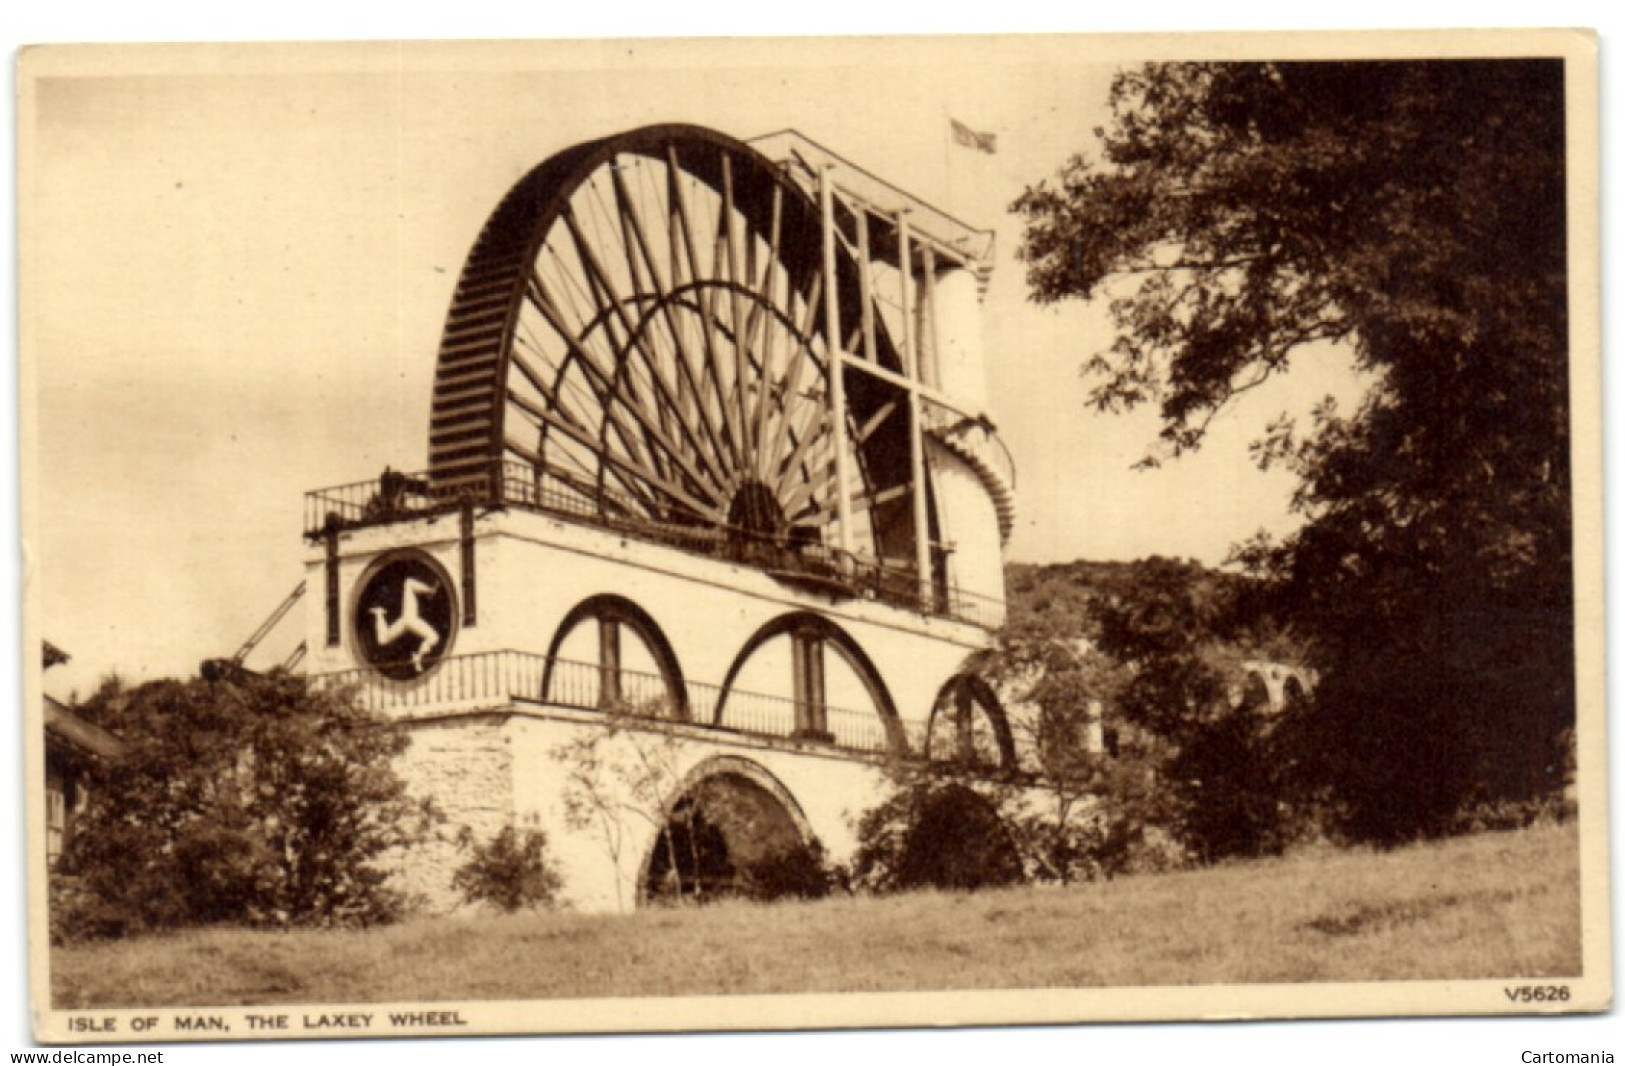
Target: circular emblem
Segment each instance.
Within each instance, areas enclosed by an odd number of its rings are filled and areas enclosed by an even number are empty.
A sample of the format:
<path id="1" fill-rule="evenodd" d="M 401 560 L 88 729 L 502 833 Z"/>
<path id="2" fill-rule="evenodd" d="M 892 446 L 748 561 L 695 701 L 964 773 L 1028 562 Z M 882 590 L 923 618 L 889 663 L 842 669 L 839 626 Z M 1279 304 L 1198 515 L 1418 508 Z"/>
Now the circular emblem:
<path id="1" fill-rule="evenodd" d="M 417 551 L 392 553 L 377 560 L 361 578 L 352 618 L 357 657 L 386 677 L 398 681 L 412 681 L 426 674 L 449 652 L 455 632 L 457 617 L 455 588 L 445 570 L 428 555 Z"/>

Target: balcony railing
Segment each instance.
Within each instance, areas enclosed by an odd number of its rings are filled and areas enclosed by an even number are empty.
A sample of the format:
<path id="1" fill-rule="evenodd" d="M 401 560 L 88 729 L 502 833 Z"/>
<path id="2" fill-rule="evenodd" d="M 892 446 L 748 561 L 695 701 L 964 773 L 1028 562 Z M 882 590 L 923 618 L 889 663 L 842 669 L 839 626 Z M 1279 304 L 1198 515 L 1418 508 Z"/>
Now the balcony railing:
<path id="1" fill-rule="evenodd" d="M 799 708 L 793 699 L 691 681 L 676 689 L 661 674 L 622 669 L 615 672 L 598 664 L 509 650 L 446 657 L 421 679 L 408 683 L 393 682 L 366 668 L 319 675 L 320 684 L 355 688 L 364 707 L 379 713 L 406 711 L 453 713 L 519 701 L 576 710 L 614 712 L 635 722 L 638 718 L 683 724 L 741 736 L 802 740 L 850 752 L 876 754 L 925 750 L 925 724 L 896 722 L 890 728 L 877 712 L 825 706 L 820 717 L 812 708 Z"/>
<path id="2" fill-rule="evenodd" d="M 730 526 L 684 524 L 651 519 L 610 492 L 589 495 L 560 477 L 536 471 L 522 463 L 506 462 L 493 466 L 494 491 L 473 497 L 475 504 L 515 507 L 606 529 L 687 552 L 757 567 L 784 583 L 847 598 L 870 599 L 991 629 L 1003 623 L 1005 608 L 1003 600 L 935 583 L 926 595 L 914 570 L 854 555 L 844 556 L 832 547 L 786 534 L 772 535 Z M 307 537 L 453 511 L 469 499 L 467 486 L 437 486 L 428 475 L 386 471 L 380 478 L 306 493 L 303 523 Z"/>

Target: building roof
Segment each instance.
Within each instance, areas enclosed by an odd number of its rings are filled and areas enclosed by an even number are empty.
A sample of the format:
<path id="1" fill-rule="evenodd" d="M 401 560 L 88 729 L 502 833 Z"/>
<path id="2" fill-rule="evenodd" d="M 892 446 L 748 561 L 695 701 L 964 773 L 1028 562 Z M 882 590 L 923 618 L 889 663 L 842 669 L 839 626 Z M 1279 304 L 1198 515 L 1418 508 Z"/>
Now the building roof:
<path id="1" fill-rule="evenodd" d="M 66 743 L 79 751 L 110 759 L 121 756 L 126 746 L 122 740 L 110 732 L 84 718 L 62 703 L 47 695 L 44 699 L 47 740 L 55 739 Z"/>

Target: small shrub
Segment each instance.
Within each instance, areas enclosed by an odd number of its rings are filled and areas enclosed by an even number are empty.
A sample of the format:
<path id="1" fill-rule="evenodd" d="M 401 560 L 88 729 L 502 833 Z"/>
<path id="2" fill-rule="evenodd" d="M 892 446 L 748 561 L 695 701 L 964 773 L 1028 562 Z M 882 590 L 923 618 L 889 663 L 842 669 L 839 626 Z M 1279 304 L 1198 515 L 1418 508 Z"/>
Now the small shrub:
<path id="1" fill-rule="evenodd" d="M 902 786 L 893 796 L 864 815 L 858 826 L 859 847 L 853 861 L 853 880 L 858 886 L 881 893 L 923 888 L 971 891 L 1023 881 L 1022 864 L 1010 830 L 992 802 L 965 785 L 927 778 Z"/>
<path id="2" fill-rule="evenodd" d="M 1073 816 L 1063 823 L 1047 812 L 1019 815 L 1011 824 L 1028 881 L 1066 884 L 1112 878 L 1127 869 L 1137 837 L 1127 823 L 1093 812 Z"/>
<path id="3" fill-rule="evenodd" d="M 1445 835 L 1490 831 L 1522 829 L 1541 824 L 1562 824 L 1575 817 L 1576 807 L 1572 798 L 1561 792 L 1519 800 L 1501 798 L 1481 801 L 1468 805 L 1458 812 L 1447 826 Z"/>
<path id="4" fill-rule="evenodd" d="M 455 872 L 452 884 L 469 904 L 487 903 L 506 913 L 552 904 L 563 883 L 547 858 L 545 833 L 536 829 L 520 832 L 508 825 L 488 841 L 477 844 L 466 826 L 457 837 L 459 846 L 470 851 L 470 858 Z"/>
<path id="5" fill-rule="evenodd" d="M 51 944 L 58 946 L 81 941 L 121 938 L 140 929 L 139 917 L 128 908 L 106 900 L 86 886 L 81 878 L 53 872 L 49 884 L 49 936 Z"/>
<path id="6" fill-rule="evenodd" d="M 842 881 L 841 873 L 830 865 L 821 842 L 814 840 L 810 843 L 773 852 L 756 861 L 739 873 L 740 892 L 749 899 L 766 902 L 785 898 L 816 899 L 827 897 Z"/>

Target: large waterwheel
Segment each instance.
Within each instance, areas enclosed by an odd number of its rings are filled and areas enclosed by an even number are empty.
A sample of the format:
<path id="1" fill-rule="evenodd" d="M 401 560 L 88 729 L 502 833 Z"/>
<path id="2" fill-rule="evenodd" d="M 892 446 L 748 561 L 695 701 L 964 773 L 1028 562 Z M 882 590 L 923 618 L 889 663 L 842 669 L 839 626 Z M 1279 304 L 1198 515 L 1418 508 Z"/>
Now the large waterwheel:
<path id="1" fill-rule="evenodd" d="M 857 564 L 918 570 L 913 548 L 919 508 L 913 502 L 907 394 L 879 374 L 832 371 L 830 323 L 839 323 L 842 349 L 898 376 L 905 369 L 853 247 L 863 222 L 838 203 L 826 217 L 818 202 L 754 149 L 723 135 L 691 126 L 656 126 L 573 147 L 544 162 L 519 181 L 490 216 L 463 268 L 441 342 L 431 421 L 431 486 L 434 493 L 550 507 L 686 548 L 725 554 L 786 576 L 837 578 Z"/>

